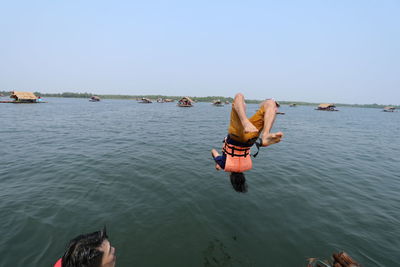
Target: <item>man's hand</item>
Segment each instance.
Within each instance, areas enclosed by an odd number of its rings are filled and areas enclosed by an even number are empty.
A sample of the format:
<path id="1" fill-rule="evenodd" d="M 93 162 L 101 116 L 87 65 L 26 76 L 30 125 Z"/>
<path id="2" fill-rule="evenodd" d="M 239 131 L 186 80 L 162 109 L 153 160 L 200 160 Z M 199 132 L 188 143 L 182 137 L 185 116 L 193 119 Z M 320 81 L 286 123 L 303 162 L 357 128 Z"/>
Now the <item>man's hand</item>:
<path id="1" fill-rule="evenodd" d="M 220 156 L 218 155 L 220 154 L 216 151 L 218 150 L 212 149 L 211 152 L 213 158 Z M 215 166 L 216 170 L 218 170 L 218 171 L 222 169 L 217 163 Z"/>

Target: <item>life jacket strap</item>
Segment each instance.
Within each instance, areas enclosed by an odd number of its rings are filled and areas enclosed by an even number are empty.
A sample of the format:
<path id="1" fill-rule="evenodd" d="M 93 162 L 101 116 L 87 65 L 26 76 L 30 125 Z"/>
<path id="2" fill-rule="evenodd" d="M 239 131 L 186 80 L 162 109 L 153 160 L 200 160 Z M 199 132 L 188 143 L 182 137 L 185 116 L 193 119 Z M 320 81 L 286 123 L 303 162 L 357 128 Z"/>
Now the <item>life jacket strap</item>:
<path id="1" fill-rule="evenodd" d="M 250 155 L 250 150 L 251 146 L 239 146 L 230 144 L 227 142 L 227 138 L 226 137 L 223 141 L 224 145 L 223 148 L 223 152 L 232 156 L 245 157 L 248 155 Z M 254 142 L 255 146 L 256 144 L 257 152 L 251 155 L 252 156 L 255 158 L 259 153 L 260 147 L 264 146 L 261 138 L 259 138 Z M 235 150 L 238 151 L 244 151 L 244 153 L 242 154 L 234 154 Z M 226 148 L 230 149 L 229 150 L 228 152 Z"/>
<path id="2" fill-rule="evenodd" d="M 260 147 L 262 147 L 262 139 L 260 138 L 257 139 L 259 140 L 255 142 L 256 148 L 257 146 L 257 152 L 251 156 L 255 157 L 254 158 L 258 155 Z"/>
<path id="3" fill-rule="evenodd" d="M 233 145 L 227 143 L 226 138 L 224 141 L 223 152 L 233 157 L 247 157 L 249 154 L 250 156 L 250 147 L 241 147 Z M 239 153 L 235 153 L 235 151 L 239 152 Z M 242 153 L 241 154 L 240 152 L 244 152 Z"/>

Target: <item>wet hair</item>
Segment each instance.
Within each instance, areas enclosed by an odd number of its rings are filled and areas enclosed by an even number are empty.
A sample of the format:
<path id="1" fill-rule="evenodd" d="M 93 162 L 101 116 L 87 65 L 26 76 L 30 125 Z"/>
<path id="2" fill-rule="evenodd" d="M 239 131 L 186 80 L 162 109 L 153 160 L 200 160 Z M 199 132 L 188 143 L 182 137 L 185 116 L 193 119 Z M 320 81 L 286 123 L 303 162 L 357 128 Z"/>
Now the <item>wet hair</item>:
<path id="1" fill-rule="evenodd" d="M 102 244 L 104 240 L 109 239 L 106 233 L 106 229 L 104 226 L 103 230 L 87 234 L 80 235 L 76 237 L 70 241 L 66 251 L 62 258 L 62 267 L 100 267 L 102 262 L 103 252 L 98 249 Z"/>
<path id="2" fill-rule="evenodd" d="M 231 172 L 230 175 L 230 180 L 233 187 L 235 191 L 242 193 L 248 192 L 247 191 L 247 186 L 245 176 L 243 172 Z"/>

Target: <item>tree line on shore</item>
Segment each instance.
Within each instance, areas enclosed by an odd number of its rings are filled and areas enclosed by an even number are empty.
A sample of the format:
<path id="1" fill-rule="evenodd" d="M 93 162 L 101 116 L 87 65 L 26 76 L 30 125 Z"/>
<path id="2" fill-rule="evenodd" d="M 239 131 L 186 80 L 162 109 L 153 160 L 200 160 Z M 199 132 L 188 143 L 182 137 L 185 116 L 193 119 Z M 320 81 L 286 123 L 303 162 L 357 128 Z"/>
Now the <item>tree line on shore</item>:
<path id="1" fill-rule="evenodd" d="M 172 99 L 176 101 L 182 98 L 179 96 L 152 95 L 102 95 L 90 93 L 85 92 L 85 93 L 66 92 L 60 93 L 48 93 L 34 92 L 35 96 L 46 97 L 51 97 L 74 98 L 90 98 L 93 96 L 97 96 L 103 99 L 123 99 L 132 100 L 144 98 L 155 99 L 161 98 L 164 99 Z M 212 102 L 217 99 L 221 100 L 223 102 L 227 101 L 231 103 L 234 99 L 232 97 L 214 96 L 201 97 L 193 96 L 188 96 L 193 100 L 197 102 Z M 341 107 L 349 107 L 372 108 L 382 108 L 389 105 L 375 104 L 351 104 L 335 103 L 336 106 Z M 293 104 L 305 106 L 316 106 L 321 103 L 316 103 L 297 101 L 282 101 L 278 100 L 280 104 L 285 105 Z M 259 103 L 263 100 L 254 100 L 246 99 L 246 103 Z M 11 95 L 11 91 L 0 91 L 0 94 L 7 96 Z M 397 108 L 400 108 L 400 105 L 390 105 Z"/>

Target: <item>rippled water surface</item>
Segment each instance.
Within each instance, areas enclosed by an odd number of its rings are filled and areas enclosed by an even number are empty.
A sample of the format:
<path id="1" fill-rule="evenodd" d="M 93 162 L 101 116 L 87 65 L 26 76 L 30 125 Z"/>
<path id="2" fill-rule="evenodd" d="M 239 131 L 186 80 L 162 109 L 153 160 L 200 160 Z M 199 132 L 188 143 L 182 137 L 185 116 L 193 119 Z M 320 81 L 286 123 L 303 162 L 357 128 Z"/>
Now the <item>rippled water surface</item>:
<path id="1" fill-rule="evenodd" d="M 319 112 L 310 107 L 281 108 L 285 115 L 278 116 L 273 130 L 284 131 L 285 137 L 281 143 L 261 150 L 254 162 L 254 169 L 247 173 L 248 193 L 234 192 L 226 173 L 215 171 L 210 155 L 211 147 L 219 148 L 228 126 L 230 106 L 214 107 L 208 103 L 196 103 L 193 108 L 179 108 L 173 103 L 142 104 L 126 100 L 104 100 L 95 104 L 83 99 L 67 99 L 49 98 L 47 104 L 27 105 L 1 104 L 0 152 L 0 266 L 51 266 L 61 256 L 68 241 L 77 235 L 98 230 L 106 223 L 111 241 L 117 252 L 117 266 L 295 266 L 304 267 L 308 257 L 329 258 L 332 252 L 344 250 L 366 266 L 400 266 L 400 113 L 384 113 L 377 109 L 341 108 L 339 112 Z M 249 115 L 257 109 L 257 105 L 248 104 Z"/>

